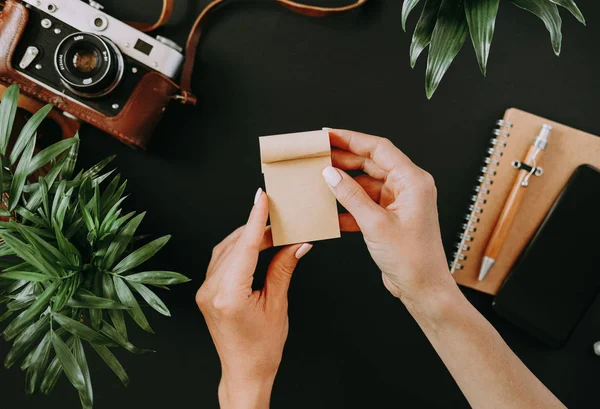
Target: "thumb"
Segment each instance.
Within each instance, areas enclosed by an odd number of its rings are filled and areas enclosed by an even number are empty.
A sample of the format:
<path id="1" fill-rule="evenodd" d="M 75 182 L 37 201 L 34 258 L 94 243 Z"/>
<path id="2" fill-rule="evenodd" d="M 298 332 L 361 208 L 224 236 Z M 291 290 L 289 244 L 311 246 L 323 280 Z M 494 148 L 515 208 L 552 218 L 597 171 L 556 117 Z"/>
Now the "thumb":
<path id="1" fill-rule="evenodd" d="M 377 217 L 386 215 L 385 210 L 372 200 L 364 189 L 360 186 L 361 185 L 346 173 L 329 165 L 322 172 L 324 178 L 337 199 L 354 217 L 361 228 L 367 225 Z"/>
<path id="2" fill-rule="evenodd" d="M 265 280 L 265 289 L 267 294 L 279 297 L 286 297 L 290 285 L 290 281 L 299 259 L 305 255 L 312 248 L 312 244 L 304 243 L 285 247 L 276 254 L 269 266 Z"/>

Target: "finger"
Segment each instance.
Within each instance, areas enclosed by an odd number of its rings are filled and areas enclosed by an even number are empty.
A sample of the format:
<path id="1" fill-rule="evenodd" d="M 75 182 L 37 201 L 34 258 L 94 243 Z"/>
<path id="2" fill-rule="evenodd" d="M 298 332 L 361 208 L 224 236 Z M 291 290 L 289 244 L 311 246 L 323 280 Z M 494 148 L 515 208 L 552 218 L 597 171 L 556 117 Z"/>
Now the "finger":
<path id="1" fill-rule="evenodd" d="M 278 252 L 273 259 L 268 268 L 265 280 L 265 288 L 262 292 L 269 297 L 274 297 L 278 299 L 286 297 L 292 276 L 299 259 L 303 257 L 312 248 L 312 244 L 305 243 L 288 246 Z"/>
<path id="2" fill-rule="evenodd" d="M 349 213 L 343 213 L 338 215 L 339 219 L 340 230 L 344 232 L 359 232 L 360 228 L 357 223 L 355 218 Z"/>
<path id="3" fill-rule="evenodd" d="M 385 171 L 390 172 L 394 171 L 403 172 L 413 171 L 416 166 L 411 160 L 388 140 L 383 138 L 352 131 L 335 129 L 329 130 L 330 142 L 332 146 L 348 151 L 360 156 L 371 158 L 375 164 Z"/>
<path id="4" fill-rule="evenodd" d="M 250 214 L 248 221 L 240 236 L 238 242 L 243 248 L 248 249 L 257 253 L 260 249 L 266 227 L 268 216 L 268 199 L 265 193 L 259 188 L 255 196 L 255 203 Z"/>
<path id="5" fill-rule="evenodd" d="M 384 185 L 382 181 L 375 179 L 367 175 L 361 175 L 354 178 L 357 183 L 362 187 L 370 198 L 377 203 L 379 203 L 381 196 L 382 190 Z"/>
<path id="6" fill-rule="evenodd" d="M 218 265 L 220 265 L 221 261 L 228 256 L 235 245 L 245 227 L 246 226 L 241 226 L 232 233 L 226 239 L 213 249 L 213 253 L 207 270 L 206 278 L 212 276 Z M 259 251 L 263 251 L 269 248 L 273 247 L 273 242 L 271 226 L 266 226 L 263 238 L 260 244 Z"/>
<path id="7" fill-rule="evenodd" d="M 359 226 L 363 227 L 373 222 L 386 215 L 386 211 L 373 201 L 359 183 L 344 172 L 338 169 L 332 167 L 328 167 L 323 170 L 323 176 L 337 199 L 355 218 Z"/>
<path id="8" fill-rule="evenodd" d="M 338 149 L 334 149 L 331 151 L 332 163 L 333 166 L 344 170 L 361 170 L 363 171 L 375 179 L 384 180 L 388 173 L 379 167 L 372 159 L 358 155 L 354 153 Z"/>

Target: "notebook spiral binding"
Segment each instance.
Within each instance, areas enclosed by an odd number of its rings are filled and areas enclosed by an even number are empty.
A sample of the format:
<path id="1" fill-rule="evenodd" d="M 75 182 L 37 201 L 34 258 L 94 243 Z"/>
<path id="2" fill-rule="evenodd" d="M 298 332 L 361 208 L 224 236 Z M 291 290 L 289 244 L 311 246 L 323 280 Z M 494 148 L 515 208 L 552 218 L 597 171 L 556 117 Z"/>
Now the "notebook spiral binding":
<path id="1" fill-rule="evenodd" d="M 493 132 L 494 136 L 491 140 L 491 146 L 487 152 L 489 155 L 485 160 L 476 186 L 474 190 L 475 194 L 471 198 L 472 203 L 469 208 L 469 212 L 465 216 L 465 222 L 463 225 L 463 231 L 459 236 L 459 240 L 456 245 L 456 251 L 450 264 L 450 272 L 452 273 L 463 268 L 464 262 L 467 258 L 467 254 L 470 249 L 470 244 L 474 239 L 479 221 L 479 215 L 483 213 L 485 205 L 487 201 L 486 196 L 490 193 L 496 173 L 496 169 L 499 165 L 503 155 L 503 148 L 507 146 L 510 130 L 514 124 L 501 119 L 496 122 L 496 127 Z"/>

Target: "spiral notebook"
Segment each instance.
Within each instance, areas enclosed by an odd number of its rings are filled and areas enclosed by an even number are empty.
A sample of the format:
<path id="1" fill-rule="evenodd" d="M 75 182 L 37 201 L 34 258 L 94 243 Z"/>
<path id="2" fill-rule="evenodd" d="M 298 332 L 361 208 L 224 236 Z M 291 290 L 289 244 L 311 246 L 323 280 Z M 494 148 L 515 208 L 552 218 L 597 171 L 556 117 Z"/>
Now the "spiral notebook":
<path id="1" fill-rule="evenodd" d="M 460 239 L 456 246 L 457 250 L 450 263 L 450 268 L 457 283 L 486 293 L 495 295 L 515 262 L 533 235 L 572 174 L 580 165 L 587 164 L 600 168 L 600 138 L 596 136 L 511 107 L 506 111 L 503 119 L 497 121 L 497 126 L 472 198 L 472 203 L 466 215 Z M 543 161 L 543 174 L 535 178 L 530 184 L 515 220 L 494 266 L 483 281 L 477 280 L 484 251 L 517 175 L 518 170 L 513 167 L 512 162 L 522 160 L 544 123 L 553 127 Z M 574 217 L 572 222 L 579 223 L 585 222 Z M 560 256 L 577 257 L 576 253 Z"/>

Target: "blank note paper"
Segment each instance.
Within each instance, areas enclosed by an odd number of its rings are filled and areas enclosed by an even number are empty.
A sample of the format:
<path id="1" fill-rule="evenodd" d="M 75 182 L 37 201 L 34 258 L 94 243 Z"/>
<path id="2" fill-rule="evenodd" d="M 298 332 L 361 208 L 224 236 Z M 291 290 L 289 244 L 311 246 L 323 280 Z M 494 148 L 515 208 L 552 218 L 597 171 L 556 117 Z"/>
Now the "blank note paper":
<path id="1" fill-rule="evenodd" d="M 336 200 L 322 176 L 323 169 L 331 165 L 331 155 L 328 131 L 314 131 L 288 134 L 259 137 L 261 156 L 262 170 L 269 199 L 270 218 L 274 245 L 278 246 L 302 242 L 309 242 L 340 237 Z"/>

